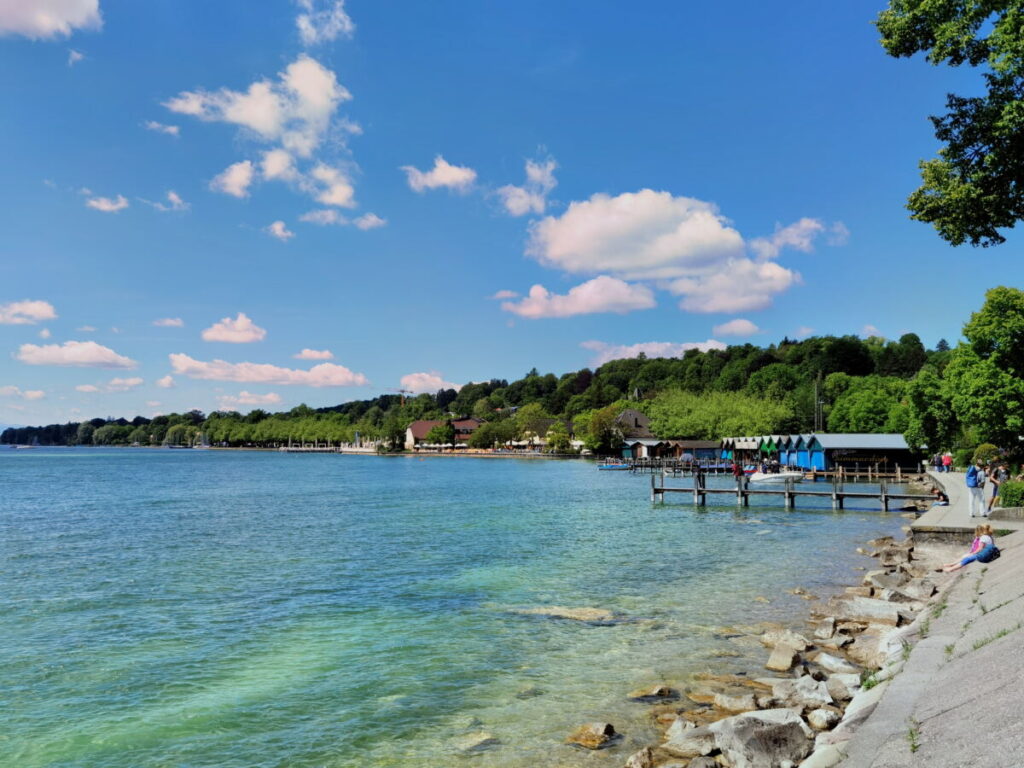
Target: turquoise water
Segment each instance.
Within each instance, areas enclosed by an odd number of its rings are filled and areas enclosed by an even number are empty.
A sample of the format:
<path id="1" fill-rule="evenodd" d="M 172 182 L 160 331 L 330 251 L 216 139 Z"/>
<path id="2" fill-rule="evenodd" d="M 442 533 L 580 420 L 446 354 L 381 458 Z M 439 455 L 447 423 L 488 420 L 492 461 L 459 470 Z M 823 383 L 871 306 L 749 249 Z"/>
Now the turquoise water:
<path id="1" fill-rule="evenodd" d="M 648 478 L 597 470 L 587 462 L 342 456 L 131 449 L 41 449 L 0 452 L 0 766 L 88 768 L 366 766 L 620 766 L 628 754 L 657 735 L 643 706 L 626 700 L 627 691 L 652 682 L 684 685 L 696 671 L 755 669 L 765 661 L 763 648 L 722 638 L 721 626 L 807 615 L 808 603 L 785 592 L 799 585 L 823 597 L 860 578 L 856 568 L 872 562 L 852 552 L 867 538 L 897 532 L 905 520 L 873 510 L 738 508 L 725 496 L 701 511 L 685 504 L 650 505 Z M 561 743 L 575 725 L 607 719 L 626 735 L 621 746 L 587 755 Z M 518 613 L 544 605 L 609 609 L 625 620 L 604 626 Z M 455 750 L 460 736 L 486 730 L 501 742 L 469 759 Z"/>

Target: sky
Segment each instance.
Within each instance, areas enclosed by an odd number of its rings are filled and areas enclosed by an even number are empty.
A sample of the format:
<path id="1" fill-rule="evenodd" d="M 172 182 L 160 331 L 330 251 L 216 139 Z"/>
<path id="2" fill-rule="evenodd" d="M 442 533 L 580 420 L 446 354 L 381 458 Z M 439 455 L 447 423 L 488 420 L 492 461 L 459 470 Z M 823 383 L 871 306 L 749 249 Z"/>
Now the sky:
<path id="1" fill-rule="evenodd" d="M 952 248 L 905 210 L 906 196 L 919 185 L 917 163 L 938 149 L 927 115 L 942 113 L 946 92 L 969 94 L 979 88 L 979 73 L 887 57 L 871 23 L 883 2 L 694 3 L 587 0 L 497 2 L 358 0 L 146 0 L 0 0 L 0 423 L 35 424 L 188 410 L 319 407 L 404 389 L 421 392 L 493 378 L 517 379 L 533 367 L 559 374 L 619 357 L 667 355 L 737 343 L 767 344 L 816 334 L 899 335 L 913 330 L 931 347 L 942 337 L 954 342 L 988 290 L 1019 275 L 1020 237 L 994 249 Z"/>

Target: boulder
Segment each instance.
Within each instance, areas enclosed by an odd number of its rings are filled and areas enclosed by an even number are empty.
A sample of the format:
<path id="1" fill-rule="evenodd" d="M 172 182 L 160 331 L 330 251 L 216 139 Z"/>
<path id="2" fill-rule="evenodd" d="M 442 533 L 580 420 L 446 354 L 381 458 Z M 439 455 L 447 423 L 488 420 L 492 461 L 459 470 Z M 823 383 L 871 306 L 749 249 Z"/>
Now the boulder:
<path id="1" fill-rule="evenodd" d="M 821 640 L 826 640 L 832 638 L 835 632 L 836 624 L 834 617 L 827 617 L 818 623 L 814 633 L 814 638 Z"/>
<path id="2" fill-rule="evenodd" d="M 873 593 L 872 587 L 858 586 L 845 587 L 845 593 L 855 597 L 871 597 Z"/>
<path id="3" fill-rule="evenodd" d="M 776 646 L 780 644 L 785 644 L 797 651 L 804 651 L 811 645 L 810 641 L 802 635 L 791 630 L 785 629 L 780 630 L 771 630 L 761 635 L 760 642 L 764 645 L 770 647 Z"/>
<path id="4" fill-rule="evenodd" d="M 907 582 L 896 589 L 897 592 L 907 597 L 913 601 L 926 601 L 934 595 L 937 590 L 935 584 L 928 580 L 922 579 L 915 579 Z"/>
<path id="5" fill-rule="evenodd" d="M 479 731 L 458 737 L 454 740 L 453 745 L 457 752 L 469 754 L 483 751 L 496 745 L 500 744 L 500 740 L 487 731 Z"/>
<path id="6" fill-rule="evenodd" d="M 858 668 L 843 659 L 820 651 L 811 661 L 831 673 L 840 673 L 855 674 L 859 672 Z"/>
<path id="7" fill-rule="evenodd" d="M 719 693 L 714 698 L 714 706 L 719 709 L 735 713 L 751 711 L 759 708 L 754 693 L 748 693 L 735 695 L 731 695 L 726 693 Z"/>
<path id="8" fill-rule="evenodd" d="M 612 724 L 600 722 L 593 722 L 582 725 L 566 739 L 566 743 L 580 746 L 589 749 L 599 749 L 609 746 L 618 736 Z"/>
<path id="9" fill-rule="evenodd" d="M 910 562 L 912 549 L 908 549 L 900 546 L 893 546 L 885 549 L 878 553 L 880 565 L 887 567 L 894 567 L 904 563 Z"/>
<path id="10" fill-rule="evenodd" d="M 894 589 L 908 582 L 910 577 L 906 574 L 898 571 L 894 572 L 890 572 L 885 570 L 873 570 L 865 574 L 863 581 L 863 585 L 877 589 Z"/>
<path id="11" fill-rule="evenodd" d="M 899 564 L 899 570 L 912 578 L 922 578 L 926 576 L 930 573 L 930 568 L 926 565 L 920 562 L 908 562 Z"/>
<path id="12" fill-rule="evenodd" d="M 887 601 L 861 597 L 856 597 L 848 599 L 835 600 L 831 606 L 838 620 L 880 624 L 896 626 L 899 619 L 896 607 Z"/>
<path id="13" fill-rule="evenodd" d="M 543 695 L 544 691 L 540 688 L 535 686 L 528 686 L 518 691 L 515 695 L 517 699 L 528 699 Z"/>
<path id="14" fill-rule="evenodd" d="M 839 713 L 831 709 L 817 709 L 808 713 L 807 719 L 809 724 L 814 730 L 823 731 L 831 729 L 841 719 Z"/>
<path id="15" fill-rule="evenodd" d="M 891 536 L 884 536 L 868 541 L 867 544 L 876 550 L 882 550 L 896 544 L 896 540 Z"/>
<path id="16" fill-rule="evenodd" d="M 605 623 L 612 622 L 615 617 L 611 611 L 603 609 L 587 607 L 573 608 L 558 606 L 542 606 L 512 611 L 522 615 L 531 615 L 567 619 L 590 623 Z"/>
<path id="17" fill-rule="evenodd" d="M 653 752 L 650 747 L 646 747 L 630 756 L 627 760 L 624 768 L 654 768 L 654 757 Z"/>
<path id="18" fill-rule="evenodd" d="M 720 768 L 720 764 L 714 759 L 710 757 L 702 756 L 690 761 L 687 768 Z M 668 768 L 664 766 L 661 768 Z"/>
<path id="19" fill-rule="evenodd" d="M 785 705 L 802 709 L 814 709 L 833 704 L 833 700 L 825 682 L 818 681 L 809 676 L 779 681 L 774 685 L 772 694 L 774 698 Z"/>
<path id="20" fill-rule="evenodd" d="M 787 709 L 776 709 L 740 714 L 712 724 L 708 729 L 715 735 L 715 742 L 733 768 L 774 768 L 788 764 L 794 765 L 808 755 L 812 748 L 812 731 L 794 711 Z"/>
<path id="21" fill-rule="evenodd" d="M 678 699 L 679 695 L 678 691 L 664 685 L 655 685 L 647 688 L 639 689 L 633 691 L 628 694 L 628 698 L 647 703 Z"/>
<path id="22" fill-rule="evenodd" d="M 851 690 L 837 675 L 832 675 L 826 681 L 826 687 L 829 693 L 835 702 L 842 702 L 849 701 L 853 696 L 856 690 Z"/>
<path id="23" fill-rule="evenodd" d="M 687 758 L 710 754 L 716 747 L 715 736 L 706 726 L 699 727 L 681 717 L 677 717 L 665 734 L 665 740 L 660 747 L 671 756 Z"/>
<path id="24" fill-rule="evenodd" d="M 845 650 L 851 660 L 865 667 L 876 669 L 884 666 L 888 660 L 890 653 L 893 649 L 892 644 L 887 637 L 889 632 L 887 627 L 877 627 L 864 632 Z"/>
<path id="25" fill-rule="evenodd" d="M 784 672 L 787 671 L 793 666 L 797 656 L 797 651 L 791 646 L 784 644 L 780 644 L 775 646 L 769 659 L 765 666 L 768 670 Z"/>
<path id="26" fill-rule="evenodd" d="M 832 650 L 838 650 L 843 648 L 854 640 L 852 637 L 842 632 L 837 632 L 828 640 L 820 641 L 820 647 Z"/>

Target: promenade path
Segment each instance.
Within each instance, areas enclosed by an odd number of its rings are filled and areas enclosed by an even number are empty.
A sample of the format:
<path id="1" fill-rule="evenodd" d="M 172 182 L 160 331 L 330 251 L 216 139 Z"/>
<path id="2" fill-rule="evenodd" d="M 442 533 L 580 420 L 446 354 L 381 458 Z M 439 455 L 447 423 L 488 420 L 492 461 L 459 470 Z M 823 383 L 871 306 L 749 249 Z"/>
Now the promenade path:
<path id="1" fill-rule="evenodd" d="M 944 536 L 951 539 L 959 534 L 959 538 L 968 538 L 973 535 L 974 526 L 983 522 L 990 522 L 994 528 L 1017 531 L 1024 529 L 1024 520 L 987 520 L 970 517 L 965 473 L 959 472 L 944 473 L 928 472 L 929 476 L 939 483 L 944 489 L 951 501 L 948 507 L 934 507 L 914 521 L 911 527 L 918 540 L 925 539 L 931 536 Z M 991 486 L 987 486 L 985 490 L 986 505 L 991 493 Z"/>

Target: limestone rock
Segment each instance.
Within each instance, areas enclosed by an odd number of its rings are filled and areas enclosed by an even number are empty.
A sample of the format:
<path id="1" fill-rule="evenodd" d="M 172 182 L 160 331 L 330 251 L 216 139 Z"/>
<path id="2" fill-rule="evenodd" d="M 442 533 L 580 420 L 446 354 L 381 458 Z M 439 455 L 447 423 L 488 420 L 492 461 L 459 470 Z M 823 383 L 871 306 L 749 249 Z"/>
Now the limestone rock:
<path id="1" fill-rule="evenodd" d="M 643 702 L 656 702 L 670 700 L 679 698 L 679 692 L 665 685 L 656 685 L 646 688 L 638 689 L 633 691 L 628 694 L 628 698 Z"/>
<path id="2" fill-rule="evenodd" d="M 886 630 L 883 626 L 877 629 L 871 629 L 861 634 L 846 650 L 849 657 L 855 662 L 869 668 L 880 668 L 887 662 L 889 653 L 889 644 L 883 636 Z"/>
<path id="3" fill-rule="evenodd" d="M 732 695 L 725 693 L 719 693 L 714 698 L 714 706 L 725 711 L 737 713 L 750 711 L 758 709 L 758 705 L 754 694 L 750 693 L 737 695 Z"/>
<path id="4" fill-rule="evenodd" d="M 873 593 L 872 587 L 858 586 L 845 587 L 845 593 L 855 597 L 871 597 Z"/>
<path id="5" fill-rule="evenodd" d="M 826 680 L 826 687 L 833 700 L 837 702 L 842 702 L 849 701 L 854 696 L 854 691 L 849 689 L 837 676 L 833 675 Z"/>
<path id="6" fill-rule="evenodd" d="M 784 644 L 780 644 L 775 646 L 769 659 L 765 666 L 770 670 L 783 672 L 787 671 L 792 667 L 797 656 L 796 650 L 791 646 Z"/>
<path id="7" fill-rule="evenodd" d="M 566 743 L 573 744 L 589 749 L 598 749 L 608 746 L 618 735 L 611 724 L 600 722 L 592 722 L 579 727 L 566 739 Z"/>
<path id="8" fill-rule="evenodd" d="M 720 768 L 720 765 L 717 761 L 710 757 L 703 756 L 694 759 L 688 764 L 687 768 Z M 662 768 L 667 768 L 667 766 L 662 766 Z"/>
<path id="9" fill-rule="evenodd" d="M 863 585 L 877 589 L 894 589 L 901 586 L 909 581 L 909 576 L 901 572 L 891 572 L 884 570 L 873 570 L 865 574 L 863 581 Z"/>
<path id="10" fill-rule="evenodd" d="M 859 672 L 858 668 L 841 658 L 823 652 L 819 652 L 811 661 L 831 673 L 841 673 L 854 674 Z"/>
<path id="11" fill-rule="evenodd" d="M 868 545 L 877 550 L 882 550 L 896 544 L 895 539 L 891 536 L 884 536 L 868 541 Z"/>
<path id="12" fill-rule="evenodd" d="M 853 642 L 853 638 L 843 632 L 837 632 L 828 640 L 820 641 L 820 647 L 832 650 L 838 650 Z"/>
<path id="13" fill-rule="evenodd" d="M 809 725 L 815 730 L 820 731 L 829 730 L 840 721 L 840 716 L 836 711 L 829 709 L 817 709 L 810 712 L 807 717 Z"/>
<path id="14" fill-rule="evenodd" d="M 794 679 L 782 680 L 774 685 L 772 694 L 774 698 L 786 705 L 806 709 L 814 709 L 833 704 L 833 700 L 825 682 L 816 681 L 810 675 Z"/>
<path id="15" fill-rule="evenodd" d="M 573 608 L 558 606 L 542 606 L 512 611 L 524 615 L 532 615 L 575 620 L 590 623 L 605 623 L 613 621 L 615 617 L 611 611 L 603 609 L 589 607 Z"/>
<path id="16" fill-rule="evenodd" d="M 807 638 L 800 634 L 787 629 L 781 630 L 771 630 L 761 635 L 760 642 L 764 645 L 770 647 L 785 644 L 797 651 L 805 651 L 811 644 Z"/>
<path id="17" fill-rule="evenodd" d="M 490 733 L 486 731 L 479 731 L 473 733 L 467 734 L 454 740 L 453 745 L 458 752 L 467 753 L 474 753 L 483 751 L 493 746 L 500 744 L 500 741 Z"/>
<path id="18" fill-rule="evenodd" d="M 891 567 L 897 566 L 903 563 L 910 562 L 911 556 L 911 550 L 903 547 L 893 546 L 883 550 L 878 554 L 879 558 L 879 562 L 882 566 Z"/>
<path id="19" fill-rule="evenodd" d="M 812 731 L 794 711 L 787 709 L 776 709 L 741 714 L 712 724 L 708 729 L 714 733 L 716 744 L 733 768 L 774 768 L 788 764 L 794 765 L 808 755 L 812 748 Z"/>
<path id="20" fill-rule="evenodd" d="M 645 747 L 628 758 L 625 764 L 625 768 L 654 768 L 654 757 L 653 752 L 650 747 Z"/>
<path id="21" fill-rule="evenodd" d="M 815 630 L 814 635 L 816 639 L 825 640 L 832 638 L 835 632 L 836 624 L 834 617 L 827 617 L 819 622 Z"/>
<path id="22" fill-rule="evenodd" d="M 898 611 L 894 605 L 886 601 L 863 597 L 855 597 L 849 599 L 837 600 L 833 602 L 832 606 L 837 619 L 842 620 L 881 624 L 896 626 L 899 620 Z"/>
<path id="23" fill-rule="evenodd" d="M 665 734 L 666 739 L 661 746 L 663 750 L 673 756 L 686 758 L 697 757 L 708 754 L 716 748 L 715 735 L 706 726 L 699 727 L 681 717 L 677 717 Z"/>
<path id="24" fill-rule="evenodd" d="M 538 687 L 534 686 L 529 686 L 519 690 L 515 695 L 517 699 L 528 699 L 543 695 L 544 691 Z"/>

